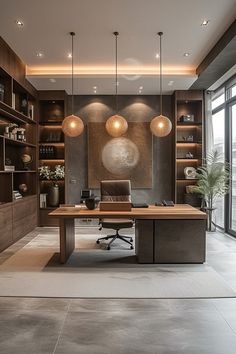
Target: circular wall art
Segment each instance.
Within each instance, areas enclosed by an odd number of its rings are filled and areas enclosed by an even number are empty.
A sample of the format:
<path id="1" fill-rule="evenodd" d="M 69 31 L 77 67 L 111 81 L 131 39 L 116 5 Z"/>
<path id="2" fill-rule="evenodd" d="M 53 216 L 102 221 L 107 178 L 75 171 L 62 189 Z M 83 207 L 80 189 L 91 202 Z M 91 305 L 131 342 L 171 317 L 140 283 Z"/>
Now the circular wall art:
<path id="1" fill-rule="evenodd" d="M 126 138 L 122 137 L 120 138 L 116 138 L 109 141 L 104 147 L 102 151 L 102 162 L 105 168 L 112 174 L 120 176 L 129 174 L 137 165 L 139 161 L 140 156 L 139 151 L 136 145 L 130 140 Z"/>

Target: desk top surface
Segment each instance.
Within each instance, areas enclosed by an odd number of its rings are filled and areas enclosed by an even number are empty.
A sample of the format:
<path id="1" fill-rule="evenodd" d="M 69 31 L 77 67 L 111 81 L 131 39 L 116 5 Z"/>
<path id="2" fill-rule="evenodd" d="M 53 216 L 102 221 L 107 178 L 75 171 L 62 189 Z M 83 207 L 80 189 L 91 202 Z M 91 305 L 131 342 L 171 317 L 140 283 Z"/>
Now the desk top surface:
<path id="1" fill-rule="evenodd" d="M 207 219 L 206 213 L 205 213 L 187 204 L 177 204 L 173 207 L 159 206 L 155 206 L 151 205 L 147 208 L 132 208 L 131 211 L 100 211 L 99 208 L 93 210 L 89 210 L 84 208 L 80 206 L 66 206 L 60 207 L 56 209 L 49 214 L 51 217 L 64 218 L 117 218 L 148 219 Z"/>

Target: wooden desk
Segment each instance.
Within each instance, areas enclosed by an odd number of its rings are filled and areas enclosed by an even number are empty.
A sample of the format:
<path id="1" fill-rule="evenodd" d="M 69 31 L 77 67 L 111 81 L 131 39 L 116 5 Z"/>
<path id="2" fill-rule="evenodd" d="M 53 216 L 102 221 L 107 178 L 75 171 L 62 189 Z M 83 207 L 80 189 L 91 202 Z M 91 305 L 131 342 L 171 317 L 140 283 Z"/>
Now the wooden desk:
<path id="1" fill-rule="evenodd" d="M 185 204 L 178 204 L 173 207 L 153 206 L 149 206 L 149 208 L 134 208 L 130 211 L 106 211 L 82 209 L 79 207 L 60 207 L 50 213 L 50 217 L 55 217 L 59 219 L 60 223 L 60 262 L 65 263 L 73 251 L 75 246 L 75 239 L 74 220 L 77 218 L 117 218 L 130 218 L 135 219 L 135 231 L 136 243 L 135 248 L 136 254 L 140 263 L 203 263 L 205 260 L 205 234 L 206 214 L 197 209 Z"/>

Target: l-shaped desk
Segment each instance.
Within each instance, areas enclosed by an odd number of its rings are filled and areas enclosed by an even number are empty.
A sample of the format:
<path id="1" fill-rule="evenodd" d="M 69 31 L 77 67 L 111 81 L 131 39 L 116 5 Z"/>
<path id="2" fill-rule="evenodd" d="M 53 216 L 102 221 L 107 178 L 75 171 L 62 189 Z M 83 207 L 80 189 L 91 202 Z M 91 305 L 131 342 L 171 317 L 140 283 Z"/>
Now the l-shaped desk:
<path id="1" fill-rule="evenodd" d="M 129 218 L 135 220 L 135 251 L 139 263 L 201 263 L 205 262 L 206 224 L 207 215 L 203 212 L 186 204 L 177 204 L 173 207 L 151 206 L 147 208 L 134 208 L 130 211 L 100 211 L 99 209 L 91 210 L 78 207 L 60 207 L 51 212 L 49 216 L 59 218 L 60 230 L 60 262 L 65 264 L 75 247 L 75 219 L 80 218 L 84 219 L 91 218 L 99 219 L 108 218 L 119 219 Z"/>

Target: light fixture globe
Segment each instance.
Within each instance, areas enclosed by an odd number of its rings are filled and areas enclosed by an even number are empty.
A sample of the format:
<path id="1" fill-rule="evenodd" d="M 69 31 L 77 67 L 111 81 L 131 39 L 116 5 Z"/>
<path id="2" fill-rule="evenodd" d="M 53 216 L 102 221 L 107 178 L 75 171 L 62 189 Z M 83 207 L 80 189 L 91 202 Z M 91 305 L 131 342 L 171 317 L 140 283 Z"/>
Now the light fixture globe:
<path id="1" fill-rule="evenodd" d="M 72 115 L 65 117 L 62 123 L 62 130 L 65 135 L 69 137 L 76 137 L 82 134 L 82 133 L 84 129 L 84 124 L 81 118 L 72 114 Z"/>
<path id="2" fill-rule="evenodd" d="M 115 138 L 119 137 L 125 134 L 128 128 L 128 124 L 126 120 L 126 119 L 119 115 L 112 115 L 106 122 L 106 130 L 110 136 L 111 136 Z"/>
<path id="3" fill-rule="evenodd" d="M 154 117 L 151 121 L 150 125 L 150 129 L 153 135 L 157 136 L 158 137 L 163 137 L 168 136 L 172 129 L 172 124 L 170 120 L 170 119 L 165 116 L 161 115 L 158 116 Z"/>

